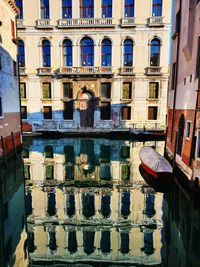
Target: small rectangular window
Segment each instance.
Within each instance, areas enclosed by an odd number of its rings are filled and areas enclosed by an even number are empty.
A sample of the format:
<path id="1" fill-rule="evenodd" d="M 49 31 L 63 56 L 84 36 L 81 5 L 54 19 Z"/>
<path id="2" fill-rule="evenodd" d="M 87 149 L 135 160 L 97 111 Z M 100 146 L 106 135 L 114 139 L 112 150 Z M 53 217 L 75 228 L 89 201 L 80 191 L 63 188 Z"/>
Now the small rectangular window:
<path id="1" fill-rule="evenodd" d="M 110 120 L 111 116 L 111 106 L 110 102 L 101 102 L 101 120 Z"/>
<path id="2" fill-rule="evenodd" d="M 62 16 L 63 20 L 65 18 L 72 18 L 72 0 L 62 0 Z"/>
<path id="3" fill-rule="evenodd" d="M 198 47 L 197 56 L 196 71 L 196 78 L 200 78 L 200 36 L 198 39 Z"/>
<path id="4" fill-rule="evenodd" d="M 130 82 L 124 82 L 123 85 L 122 98 L 125 99 L 131 99 L 132 97 L 132 83 Z"/>
<path id="5" fill-rule="evenodd" d="M 121 112 L 122 120 L 131 120 L 131 107 L 127 106 L 129 107 L 122 107 Z"/>
<path id="6" fill-rule="evenodd" d="M 107 17 L 111 18 L 112 16 L 112 0 L 102 0 L 102 17 Z"/>
<path id="7" fill-rule="evenodd" d="M 73 84 L 71 83 L 63 83 L 63 98 L 66 98 L 73 99 Z"/>
<path id="8" fill-rule="evenodd" d="M 27 119 L 27 107 L 25 106 L 21 106 L 21 118 L 23 119 Z"/>
<path id="9" fill-rule="evenodd" d="M 111 84 L 109 83 L 101 83 L 101 97 L 103 98 L 110 99 L 111 97 Z"/>
<path id="10" fill-rule="evenodd" d="M 51 99 L 52 98 L 51 89 L 51 83 L 42 83 L 43 97 L 43 99 Z"/>
<path id="11" fill-rule="evenodd" d="M 45 106 L 44 108 L 43 106 L 43 111 L 44 119 L 52 119 L 52 107 L 50 106 Z"/>
<path id="12" fill-rule="evenodd" d="M 48 19 L 50 18 L 49 13 L 49 0 L 40 0 L 41 17 L 43 19 Z"/>
<path id="13" fill-rule="evenodd" d="M 149 98 L 152 99 L 157 99 L 158 97 L 159 87 L 159 83 L 157 82 L 150 82 L 149 85 Z"/>
<path id="14" fill-rule="evenodd" d="M 152 16 L 162 16 L 162 0 L 153 0 L 152 9 Z"/>
<path id="15" fill-rule="evenodd" d="M 187 121 L 186 128 L 186 138 L 189 138 L 190 137 L 191 125 L 191 121 Z"/>
<path id="16" fill-rule="evenodd" d="M 148 107 L 148 120 L 157 120 L 157 117 L 158 107 Z"/>
<path id="17" fill-rule="evenodd" d="M 74 106 L 73 105 L 73 101 L 69 101 L 71 102 L 64 102 L 64 106 L 63 115 L 64 120 L 73 120 L 73 115 L 74 109 L 73 111 Z"/>
<path id="18" fill-rule="evenodd" d="M 17 74 L 17 66 L 15 61 L 13 61 L 13 74 L 16 78 Z"/>
<path id="19" fill-rule="evenodd" d="M 172 70 L 171 85 L 171 90 L 174 90 L 175 89 L 176 81 L 176 62 L 174 62 L 172 66 Z"/>
<path id="20" fill-rule="evenodd" d="M 0 97 L 0 117 L 4 116 L 3 115 L 2 101 L 2 97 Z"/>
<path id="21" fill-rule="evenodd" d="M 22 99 L 26 99 L 27 95 L 26 94 L 26 83 L 22 82 L 24 83 L 20 83 L 20 95 Z"/>
<path id="22" fill-rule="evenodd" d="M 200 158 L 200 130 L 198 133 L 197 147 L 197 157 Z"/>

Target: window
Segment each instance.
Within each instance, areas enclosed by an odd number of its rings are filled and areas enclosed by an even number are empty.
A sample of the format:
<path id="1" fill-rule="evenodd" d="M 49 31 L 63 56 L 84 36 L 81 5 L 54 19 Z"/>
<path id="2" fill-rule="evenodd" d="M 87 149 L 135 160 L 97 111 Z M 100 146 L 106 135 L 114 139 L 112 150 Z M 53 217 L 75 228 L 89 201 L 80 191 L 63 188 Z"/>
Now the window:
<path id="1" fill-rule="evenodd" d="M 52 117 L 52 107 L 50 106 L 45 106 L 44 108 L 43 106 L 43 111 L 44 119 L 50 119 L 51 121 Z"/>
<path id="2" fill-rule="evenodd" d="M 149 98 L 152 99 L 156 99 L 158 98 L 159 88 L 159 83 L 157 82 L 150 82 L 149 85 Z"/>
<path id="3" fill-rule="evenodd" d="M 15 31 L 15 25 L 14 21 L 11 20 L 11 37 L 13 42 L 15 42 L 16 38 Z"/>
<path id="4" fill-rule="evenodd" d="M 179 10 L 176 15 L 176 21 L 175 28 L 175 32 L 178 33 L 180 32 L 181 18 L 181 14 L 180 10 Z"/>
<path id="5" fill-rule="evenodd" d="M 176 62 L 174 62 L 172 66 L 172 70 L 171 85 L 171 90 L 174 90 L 175 89 L 176 81 Z"/>
<path id="6" fill-rule="evenodd" d="M 111 83 L 101 83 L 101 97 L 103 98 L 110 99 L 111 97 Z"/>
<path id="7" fill-rule="evenodd" d="M 126 107 L 122 107 L 121 110 L 121 114 L 122 120 L 131 120 L 131 107 L 127 106 Z"/>
<path id="8" fill-rule="evenodd" d="M 18 46 L 19 60 L 19 66 L 21 67 L 25 67 L 25 55 L 24 42 L 21 40 L 18 41 Z"/>
<path id="9" fill-rule="evenodd" d="M 20 83 L 20 95 L 22 99 L 26 99 L 27 95 L 26 94 L 26 83 Z"/>
<path id="10" fill-rule="evenodd" d="M 67 39 L 63 41 L 63 60 L 64 66 L 72 66 L 72 44 L 71 40 L 70 40 Z"/>
<path id="11" fill-rule="evenodd" d="M 111 116 L 111 106 L 110 102 L 101 102 L 101 120 L 110 120 Z"/>
<path id="12" fill-rule="evenodd" d="M 47 40 L 43 40 L 42 43 L 42 63 L 44 67 L 50 67 L 51 65 L 51 55 L 50 50 L 51 50 L 50 46 L 50 42 Z"/>
<path id="13" fill-rule="evenodd" d="M 65 18 L 72 18 L 72 0 L 62 0 L 62 16 L 63 20 Z"/>
<path id="14" fill-rule="evenodd" d="M 21 118 L 23 119 L 27 119 L 27 107 L 25 106 L 21 106 Z"/>
<path id="15" fill-rule="evenodd" d="M 104 39 L 102 42 L 102 60 L 101 65 L 104 66 L 110 66 L 112 65 L 111 60 L 112 62 L 111 56 L 112 58 L 111 54 L 112 56 L 112 45 L 110 40 L 108 39 Z"/>
<path id="16" fill-rule="evenodd" d="M 162 16 L 162 0 L 153 0 L 152 7 L 152 16 Z"/>
<path id="17" fill-rule="evenodd" d="M 69 101 L 71 102 L 64 102 L 64 106 L 63 115 L 64 120 L 73 120 L 73 110 L 74 112 L 73 107 L 73 101 Z"/>
<path id="18" fill-rule="evenodd" d="M 130 39 L 126 39 L 124 42 L 124 66 L 132 66 L 133 64 L 133 41 Z"/>
<path id="19" fill-rule="evenodd" d="M 51 99 L 52 98 L 51 89 L 51 83 L 42 83 L 42 89 L 43 95 L 43 99 Z"/>
<path id="20" fill-rule="evenodd" d="M 22 0 L 16 0 L 16 4 L 19 9 L 19 15 L 16 17 L 19 19 L 23 19 L 23 4 Z"/>
<path id="21" fill-rule="evenodd" d="M 72 99 L 73 97 L 73 84 L 71 83 L 63 83 L 63 98 L 67 98 Z"/>
<path id="22" fill-rule="evenodd" d="M 126 17 L 134 17 L 134 4 L 135 0 L 125 0 L 124 15 Z"/>
<path id="23" fill-rule="evenodd" d="M 0 97 L 0 117 L 4 116 L 3 115 L 2 102 L 2 97 Z"/>
<path id="24" fill-rule="evenodd" d="M 200 132 L 198 132 L 198 136 L 197 145 L 197 157 L 200 158 Z"/>
<path id="25" fill-rule="evenodd" d="M 49 17 L 49 0 L 40 0 L 41 17 L 41 19 L 49 19 L 50 15 Z"/>
<path id="26" fill-rule="evenodd" d="M 125 99 L 131 99 L 132 97 L 132 83 L 130 82 L 125 82 L 123 83 L 122 98 Z"/>
<path id="27" fill-rule="evenodd" d="M 111 18 L 112 16 L 112 0 L 102 0 L 102 17 L 107 17 Z"/>
<path id="28" fill-rule="evenodd" d="M 191 121 L 187 121 L 186 128 L 186 138 L 190 138 L 191 125 Z"/>
<path id="29" fill-rule="evenodd" d="M 17 66 L 15 61 L 13 61 L 13 74 L 16 78 L 17 74 Z"/>
<path id="30" fill-rule="evenodd" d="M 200 78 L 200 36 L 198 39 L 198 47 L 197 56 L 196 71 L 196 78 Z"/>
<path id="31" fill-rule="evenodd" d="M 80 0 L 80 17 L 83 18 L 93 18 L 94 16 L 94 0 Z"/>
<path id="32" fill-rule="evenodd" d="M 148 107 L 148 120 L 157 120 L 157 114 L 158 108 L 156 107 Z"/>
<path id="33" fill-rule="evenodd" d="M 160 41 L 158 39 L 154 39 L 151 41 L 150 56 L 150 66 L 159 66 L 160 64 Z"/>
<path id="34" fill-rule="evenodd" d="M 94 66 L 94 44 L 92 39 L 87 37 L 81 40 L 81 66 Z"/>
<path id="35" fill-rule="evenodd" d="M 54 178 L 54 169 L 52 165 L 47 165 L 46 168 L 46 180 L 50 180 Z"/>

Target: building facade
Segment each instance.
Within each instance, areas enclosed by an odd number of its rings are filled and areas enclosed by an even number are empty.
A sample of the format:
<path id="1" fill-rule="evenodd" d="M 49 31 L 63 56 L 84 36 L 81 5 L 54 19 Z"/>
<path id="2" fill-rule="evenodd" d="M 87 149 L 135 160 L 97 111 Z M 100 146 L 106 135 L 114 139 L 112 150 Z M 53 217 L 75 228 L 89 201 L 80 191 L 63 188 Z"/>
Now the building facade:
<path id="1" fill-rule="evenodd" d="M 11 152 L 15 146 L 19 146 L 21 142 L 20 137 L 21 126 L 20 119 L 20 107 L 19 92 L 18 83 L 17 58 L 16 31 L 15 22 L 15 18 L 18 12 L 17 8 L 14 1 L 4 0 L 0 2 L 0 139 L 1 137 L 0 146 L 0 158 Z"/>
<path id="2" fill-rule="evenodd" d="M 196 177 L 200 177 L 200 167 L 199 163 L 200 153 L 200 137 L 199 132 L 200 126 L 199 122 L 200 116 L 199 112 L 200 104 L 199 100 L 200 76 L 200 24 L 199 20 L 200 12 L 200 1 L 175 1 L 174 12 L 173 35 L 173 44 L 171 62 L 171 77 L 169 85 L 168 117 L 167 153 L 172 157 L 175 157 L 176 162 L 190 179 Z"/>
<path id="3" fill-rule="evenodd" d="M 17 4 L 20 9 L 20 15 L 17 23 L 19 40 L 21 96 L 22 114 L 24 125 L 24 130 L 31 131 L 58 131 L 62 132 L 75 131 L 102 131 L 138 129 L 165 129 L 168 74 L 169 40 L 171 8 L 171 1 L 152 0 L 128 1 L 97 0 L 81 1 L 61 0 L 56 2 L 52 0 L 30 1 L 17 0 Z"/>

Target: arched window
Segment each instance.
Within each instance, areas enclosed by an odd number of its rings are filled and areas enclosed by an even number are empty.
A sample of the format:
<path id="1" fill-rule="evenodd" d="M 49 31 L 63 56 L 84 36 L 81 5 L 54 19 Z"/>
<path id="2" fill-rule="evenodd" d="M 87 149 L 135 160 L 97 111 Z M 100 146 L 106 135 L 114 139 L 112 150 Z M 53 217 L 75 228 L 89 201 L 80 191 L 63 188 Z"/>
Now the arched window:
<path id="1" fill-rule="evenodd" d="M 136 1 L 132 0 L 125 0 L 124 12 L 124 16 L 127 17 L 134 17 L 134 2 Z"/>
<path id="2" fill-rule="evenodd" d="M 124 42 L 124 66 L 132 66 L 133 64 L 133 41 L 130 39 L 126 39 Z"/>
<path id="3" fill-rule="evenodd" d="M 17 16 L 17 18 L 22 19 L 23 19 L 23 4 L 22 0 L 16 0 L 16 4 L 19 9 L 20 12 L 19 13 Z"/>
<path id="4" fill-rule="evenodd" d="M 112 0 L 102 0 L 102 17 L 112 17 Z"/>
<path id="5" fill-rule="evenodd" d="M 73 59 L 72 58 L 72 44 L 71 40 L 67 39 L 63 41 L 63 65 L 66 66 L 72 66 Z"/>
<path id="6" fill-rule="evenodd" d="M 152 5 L 152 16 L 162 16 L 162 0 L 153 0 Z"/>
<path id="7" fill-rule="evenodd" d="M 94 0 L 80 0 L 80 17 L 83 18 L 93 18 L 94 16 Z"/>
<path id="8" fill-rule="evenodd" d="M 41 16 L 42 19 L 48 19 L 50 18 L 49 13 L 49 0 L 40 0 L 40 4 Z"/>
<path id="9" fill-rule="evenodd" d="M 72 18 L 72 0 L 62 0 L 62 18 Z"/>
<path id="10" fill-rule="evenodd" d="M 94 66 L 94 44 L 92 39 L 88 37 L 86 37 L 81 40 L 81 66 Z"/>
<path id="11" fill-rule="evenodd" d="M 154 39 L 151 41 L 150 56 L 150 66 L 159 66 L 160 64 L 160 41 L 158 39 Z"/>
<path id="12" fill-rule="evenodd" d="M 101 65 L 104 66 L 110 66 L 112 65 L 111 61 L 112 63 L 112 45 L 110 40 L 108 39 L 104 39 L 102 42 L 102 60 Z"/>
<path id="13" fill-rule="evenodd" d="M 18 47 L 19 59 L 19 63 L 20 67 L 25 67 L 25 55 L 24 42 L 21 40 L 19 40 L 18 43 Z"/>
<path id="14" fill-rule="evenodd" d="M 45 67 L 50 67 L 51 65 L 51 53 L 50 42 L 47 40 L 43 40 L 42 43 L 42 65 Z"/>

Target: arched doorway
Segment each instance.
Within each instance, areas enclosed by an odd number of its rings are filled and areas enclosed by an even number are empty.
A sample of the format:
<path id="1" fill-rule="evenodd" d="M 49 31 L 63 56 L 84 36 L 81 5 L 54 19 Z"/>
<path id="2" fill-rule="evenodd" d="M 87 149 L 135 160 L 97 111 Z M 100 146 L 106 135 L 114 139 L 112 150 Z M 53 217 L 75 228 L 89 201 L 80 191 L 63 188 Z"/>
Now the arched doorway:
<path id="1" fill-rule="evenodd" d="M 85 128 L 89 127 L 93 127 L 94 123 L 94 119 L 95 101 L 93 92 L 84 88 L 79 94 L 78 96 L 80 113 L 80 126 Z"/>
<path id="2" fill-rule="evenodd" d="M 177 154 L 181 156 L 182 152 L 183 140 L 184 135 L 185 121 L 184 115 L 182 114 L 179 120 L 178 136 L 178 140 L 176 141 L 178 141 L 177 148 Z"/>

